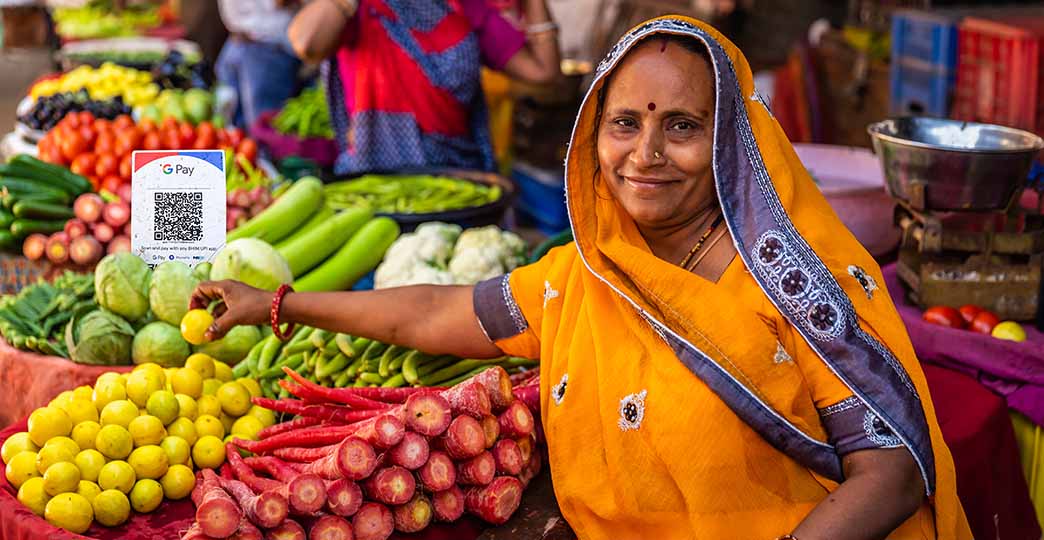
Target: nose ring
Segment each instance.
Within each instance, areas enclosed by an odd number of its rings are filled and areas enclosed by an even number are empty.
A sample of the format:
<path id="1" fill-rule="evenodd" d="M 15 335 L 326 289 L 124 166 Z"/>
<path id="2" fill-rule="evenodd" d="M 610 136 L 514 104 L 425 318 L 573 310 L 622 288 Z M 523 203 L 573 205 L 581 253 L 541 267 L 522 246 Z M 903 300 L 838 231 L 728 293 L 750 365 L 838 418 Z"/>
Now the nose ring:
<path id="1" fill-rule="evenodd" d="M 658 151 L 654 151 L 654 154 L 653 154 L 656 159 L 660 159 L 664 156 Z"/>

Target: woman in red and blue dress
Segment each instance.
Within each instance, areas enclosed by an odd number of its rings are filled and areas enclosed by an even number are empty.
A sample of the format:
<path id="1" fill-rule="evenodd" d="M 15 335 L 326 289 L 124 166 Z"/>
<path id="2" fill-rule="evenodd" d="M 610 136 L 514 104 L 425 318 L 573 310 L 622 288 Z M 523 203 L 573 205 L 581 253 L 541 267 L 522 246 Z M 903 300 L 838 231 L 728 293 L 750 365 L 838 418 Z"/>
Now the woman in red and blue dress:
<path id="1" fill-rule="evenodd" d="M 298 13 L 288 31 L 291 43 L 302 60 L 323 61 L 323 75 L 340 151 L 333 170 L 340 175 L 398 171 L 430 167 L 454 167 L 492 171 L 495 165 L 488 127 L 488 116 L 480 83 L 480 69 L 484 65 L 523 81 L 538 83 L 552 81 L 560 71 L 555 26 L 543 0 L 523 0 L 527 26 L 520 30 L 484 0 L 314 0 Z"/>

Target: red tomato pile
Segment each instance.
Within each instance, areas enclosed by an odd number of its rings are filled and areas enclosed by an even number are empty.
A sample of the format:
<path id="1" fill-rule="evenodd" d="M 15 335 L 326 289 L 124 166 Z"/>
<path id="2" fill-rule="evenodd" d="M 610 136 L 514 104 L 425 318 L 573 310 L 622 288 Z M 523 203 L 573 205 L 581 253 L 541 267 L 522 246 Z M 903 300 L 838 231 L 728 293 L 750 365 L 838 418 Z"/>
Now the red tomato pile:
<path id="1" fill-rule="evenodd" d="M 132 170 L 131 155 L 134 150 L 179 150 L 230 149 L 254 163 L 257 156 L 257 144 L 238 128 L 218 129 L 208 122 L 202 122 L 198 126 L 168 118 L 158 125 L 148 119 L 136 124 L 130 116 L 122 115 L 113 120 L 96 119 L 90 112 L 69 113 L 38 142 L 40 160 L 69 167 L 74 172 L 88 178 L 96 191 L 104 189 L 116 194 L 122 184 L 129 184 Z"/>

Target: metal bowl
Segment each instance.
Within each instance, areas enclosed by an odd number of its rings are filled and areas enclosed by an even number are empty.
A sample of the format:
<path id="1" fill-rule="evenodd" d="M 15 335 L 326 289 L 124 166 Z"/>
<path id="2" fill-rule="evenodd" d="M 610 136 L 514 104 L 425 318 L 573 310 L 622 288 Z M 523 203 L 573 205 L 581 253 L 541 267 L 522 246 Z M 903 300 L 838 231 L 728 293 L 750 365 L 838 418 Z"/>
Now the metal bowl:
<path id="1" fill-rule="evenodd" d="M 938 211 L 985 211 L 1006 209 L 1025 184 L 1034 157 L 1044 146 L 1044 140 L 1032 133 L 1003 126 L 923 117 L 908 117 L 881 121 L 868 126 L 874 149 L 882 164 L 888 190 L 893 197 L 908 202 L 916 209 Z"/>

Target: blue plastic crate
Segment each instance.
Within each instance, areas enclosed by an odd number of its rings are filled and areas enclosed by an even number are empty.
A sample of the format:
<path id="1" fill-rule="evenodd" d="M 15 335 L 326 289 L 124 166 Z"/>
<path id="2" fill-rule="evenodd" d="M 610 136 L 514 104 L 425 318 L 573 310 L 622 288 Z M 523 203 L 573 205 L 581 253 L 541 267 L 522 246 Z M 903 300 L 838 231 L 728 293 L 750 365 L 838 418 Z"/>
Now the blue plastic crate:
<path id="1" fill-rule="evenodd" d="M 512 178 L 519 187 L 515 203 L 521 217 L 530 221 L 546 234 L 554 234 L 569 227 L 568 214 L 565 201 L 564 174 L 561 169 L 555 171 L 540 168 L 521 162 L 516 162 L 512 168 Z"/>
<path id="2" fill-rule="evenodd" d="M 914 60 L 934 66 L 938 69 L 949 71 L 955 70 L 957 59 L 958 27 L 961 17 L 960 12 L 903 10 L 895 13 L 892 20 L 892 64 L 907 60 Z"/>
<path id="3" fill-rule="evenodd" d="M 951 99 L 956 83 L 956 73 L 951 70 L 942 70 L 917 62 L 904 60 L 897 62 L 893 60 L 891 67 L 891 82 L 890 107 L 892 115 L 923 115 L 939 117 L 947 117 L 950 111 Z"/>

